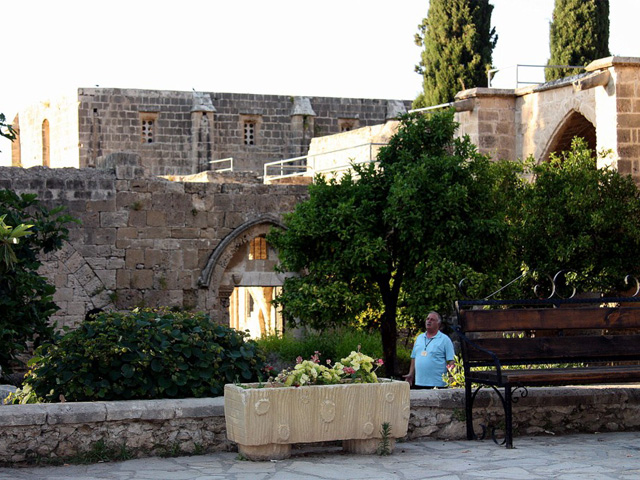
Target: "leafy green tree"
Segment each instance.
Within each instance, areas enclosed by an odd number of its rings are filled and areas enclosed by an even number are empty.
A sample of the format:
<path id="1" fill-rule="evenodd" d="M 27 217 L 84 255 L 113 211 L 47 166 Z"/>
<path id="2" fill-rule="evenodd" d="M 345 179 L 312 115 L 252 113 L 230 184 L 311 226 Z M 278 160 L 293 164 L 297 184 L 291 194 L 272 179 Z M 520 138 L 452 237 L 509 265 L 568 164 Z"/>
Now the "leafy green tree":
<path id="1" fill-rule="evenodd" d="M 583 139 L 577 137 L 572 144 L 572 149 L 558 156 L 552 155 L 551 161 L 538 165 L 532 164 L 528 167 L 535 180 L 522 193 L 518 226 L 519 255 L 528 269 L 552 275 L 561 269 L 572 273 L 574 283 L 580 291 L 594 291 L 613 292 L 624 288 L 623 281 L 627 274 L 640 275 L 640 262 L 635 254 L 640 246 L 640 192 L 631 177 L 623 175 L 610 168 L 597 168 L 595 154 Z"/>
<path id="2" fill-rule="evenodd" d="M 355 174 L 328 181 L 319 176 L 309 190 L 309 199 L 299 204 L 286 218 L 286 229 L 272 231 L 267 239 L 279 250 L 282 271 L 302 272 L 300 276 L 288 278 L 278 299 L 287 320 L 318 328 L 354 322 L 355 318 L 368 319 L 369 325 L 380 329 L 387 375 L 395 375 L 398 311 L 412 317 L 419 323 L 431 309 L 449 312 L 456 297 L 456 285 L 461 278 L 470 276 L 478 287 L 501 283 L 501 273 L 510 269 L 509 258 L 513 252 L 506 215 L 506 201 L 519 186 L 514 164 L 491 162 L 488 157 L 479 154 L 468 138 L 454 139 L 456 125 L 450 112 L 428 115 L 411 115 L 403 117 L 398 131 L 378 155 L 378 165 L 354 166 Z"/>
<path id="3" fill-rule="evenodd" d="M 550 58 L 547 65 L 560 65 L 585 66 L 593 60 L 609 56 L 609 0 L 556 0 L 550 30 Z M 545 75 L 547 81 L 558 79 L 578 73 L 576 69 L 556 68 L 547 68 Z"/>
<path id="4" fill-rule="evenodd" d="M 0 190 L 0 210 L 2 218 L 0 249 L 2 256 L 0 263 L 0 354 L 0 367 L 6 372 L 11 372 L 16 365 L 17 356 L 26 350 L 27 343 L 32 341 L 36 345 L 53 337 L 55 333 L 53 326 L 49 324 L 49 317 L 58 310 L 52 298 L 56 288 L 38 273 L 38 269 L 42 265 L 38 255 L 60 249 L 68 236 L 68 230 L 64 225 L 74 220 L 71 216 L 62 213 L 63 207 L 49 209 L 41 205 L 35 194 L 18 195 L 11 190 Z"/>
<path id="5" fill-rule="evenodd" d="M 488 0 L 430 0 L 427 17 L 423 21 L 415 38 L 416 44 L 424 48 L 419 65 L 416 66 L 416 71 L 423 76 L 423 91 L 414 102 L 414 108 L 430 106 L 452 101 L 457 92 L 469 88 L 487 86 L 486 70 L 491 67 L 493 50 L 497 41 L 497 35 L 491 25 L 491 15 L 493 7 Z"/>

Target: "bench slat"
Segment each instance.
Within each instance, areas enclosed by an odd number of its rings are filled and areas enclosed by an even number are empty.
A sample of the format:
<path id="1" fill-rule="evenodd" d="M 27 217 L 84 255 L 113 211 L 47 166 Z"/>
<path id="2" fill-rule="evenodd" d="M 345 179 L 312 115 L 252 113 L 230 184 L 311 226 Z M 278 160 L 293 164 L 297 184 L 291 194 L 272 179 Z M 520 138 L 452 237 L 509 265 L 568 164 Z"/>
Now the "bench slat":
<path id="1" fill-rule="evenodd" d="M 640 335 L 593 335 L 589 336 L 569 336 L 525 338 L 485 338 L 472 340 L 479 346 L 491 351 L 505 364 L 524 364 L 536 361 L 547 360 L 551 363 L 585 362 L 606 359 L 612 360 L 637 359 L 640 354 Z M 488 360 L 487 354 L 473 348 L 466 346 L 466 359 L 473 362 Z"/>
<path id="2" fill-rule="evenodd" d="M 560 369 L 505 370 L 502 371 L 503 384 L 508 383 L 515 385 L 521 384 L 527 386 L 562 385 L 570 384 L 574 385 L 607 383 L 606 384 L 618 383 L 640 382 L 640 365 L 633 365 L 629 366 L 614 366 Z M 487 371 L 485 372 L 470 372 L 469 379 L 473 382 L 484 382 L 490 384 L 497 384 L 497 376 L 495 371 Z"/>
<path id="3" fill-rule="evenodd" d="M 640 328 L 640 308 L 626 307 L 612 308 L 602 307 L 570 308 L 522 309 L 482 310 L 464 310 L 460 312 L 459 321 L 463 332 L 503 331 L 514 331 L 535 329 L 591 329 L 595 328 L 618 329 Z"/>

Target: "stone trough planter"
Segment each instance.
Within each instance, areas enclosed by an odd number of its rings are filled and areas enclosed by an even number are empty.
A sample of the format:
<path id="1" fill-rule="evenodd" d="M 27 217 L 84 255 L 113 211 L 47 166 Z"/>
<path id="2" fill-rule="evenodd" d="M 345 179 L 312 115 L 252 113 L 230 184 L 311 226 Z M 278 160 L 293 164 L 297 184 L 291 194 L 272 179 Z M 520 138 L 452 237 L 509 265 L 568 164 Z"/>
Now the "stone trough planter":
<path id="1" fill-rule="evenodd" d="M 395 439 L 406 436 L 410 411 L 410 395 L 408 382 L 380 379 L 380 383 L 366 383 L 306 386 L 300 387 L 274 387 L 256 384 L 235 385 L 231 384 L 225 385 L 224 397 L 227 438 L 238 444 L 239 453 L 252 460 L 284 459 L 290 456 L 291 444 L 342 440 L 344 450 L 354 453 L 367 454 L 377 453 L 382 437 L 382 425 L 387 422 L 391 428 L 389 439 L 389 452 L 393 451 Z"/>

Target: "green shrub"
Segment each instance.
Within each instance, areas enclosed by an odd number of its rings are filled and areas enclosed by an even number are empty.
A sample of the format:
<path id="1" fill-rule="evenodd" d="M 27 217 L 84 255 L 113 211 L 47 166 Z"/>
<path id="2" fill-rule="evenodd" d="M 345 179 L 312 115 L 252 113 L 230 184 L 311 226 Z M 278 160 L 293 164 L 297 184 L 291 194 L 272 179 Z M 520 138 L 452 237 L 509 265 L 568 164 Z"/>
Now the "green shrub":
<path id="1" fill-rule="evenodd" d="M 41 255 L 60 250 L 68 238 L 69 232 L 67 224 L 79 221 L 64 213 L 63 206 L 50 209 L 42 204 L 35 194 L 17 194 L 10 190 L 0 190 L 0 215 L 2 219 L 0 273 L 0 369 L 7 373 L 24 368 L 21 357 L 28 352 L 30 346 L 53 340 L 56 336 L 54 326 L 49 321 L 50 316 L 58 310 L 58 306 L 53 302 L 55 287 L 38 272 L 42 264 Z M 28 224 L 28 235 L 20 228 Z M 0 119 L 0 130 L 3 123 Z M 18 231 L 19 239 L 15 236 Z"/>
<path id="2" fill-rule="evenodd" d="M 318 332 L 310 332 L 298 339 L 288 334 L 281 336 L 271 335 L 262 337 L 256 341 L 262 351 L 264 351 L 270 363 L 278 370 L 294 365 L 298 356 L 304 359 L 310 358 L 316 351 L 320 353 L 321 363 L 330 358 L 333 362 L 346 357 L 360 346 L 360 351 L 364 352 L 373 357 L 382 358 L 382 345 L 379 331 L 369 332 L 359 329 L 351 329 L 346 327 Z M 397 353 L 400 374 L 408 372 L 410 361 L 410 350 L 399 343 Z M 386 376 L 383 365 L 378 372 L 378 376 Z"/>
<path id="3" fill-rule="evenodd" d="M 24 391 L 31 390 L 44 401 L 57 402 L 62 396 L 69 401 L 202 397 L 222 395 L 225 383 L 255 380 L 264 365 L 264 360 L 255 343 L 246 339 L 246 334 L 212 322 L 207 315 L 200 313 L 172 312 L 165 309 L 139 309 L 126 313 L 102 313 L 67 334 L 57 343 L 40 347 L 31 363 L 32 369 L 26 379 Z"/>

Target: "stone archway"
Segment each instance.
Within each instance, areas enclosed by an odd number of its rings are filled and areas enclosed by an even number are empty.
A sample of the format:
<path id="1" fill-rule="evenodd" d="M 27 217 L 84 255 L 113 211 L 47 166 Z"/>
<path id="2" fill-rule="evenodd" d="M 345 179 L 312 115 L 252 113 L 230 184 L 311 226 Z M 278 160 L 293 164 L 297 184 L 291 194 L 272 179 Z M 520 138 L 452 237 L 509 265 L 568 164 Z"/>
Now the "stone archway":
<path id="1" fill-rule="evenodd" d="M 255 320 L 262 323 L 258 330 L 249 329 L 253 331 L 264 330 L 269 325 L 282 325 L 274 317 L 270 304 L 275 289 L 282 286 L 286 275 L 276 273 L 274 268 L 278 260 L 275 250 L 268 246 L 264 238 L 271 228 L 275 226 L 285 228 L 280 220 L 270 215 L 264 215 L 239 226 L 222 241 L 212 253 L 198 280 L 199 287 L 209 289 L 207 310 L 227 324 L 242 329 L 242 323 L 237 321 L 237 315 L 246 310 L 255 313 Z M 251 250 L 256 248 L 253 244 L 256 239 L 262 239 L 264 245 L 261 251 L 265 254 L 258 257 Z"/>
<path id="2" fill-rule="evenodd" d="M 540 161 L 544 162 L 548 161 L 552 153 L 559 153 L 570 150 L 572 141 L 574 137 L 581 137 L 585 139 L 590 149 L 595 151 L 597 146 L 596 133 L 596 126 L 577 110 L 571 110 L 559 124 L 549 140 Z"/>

